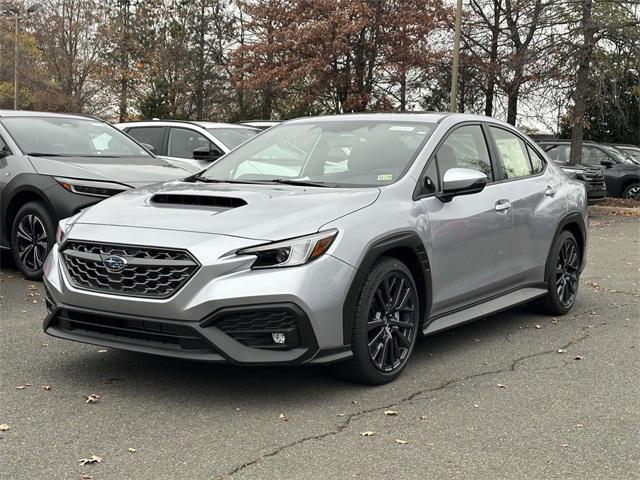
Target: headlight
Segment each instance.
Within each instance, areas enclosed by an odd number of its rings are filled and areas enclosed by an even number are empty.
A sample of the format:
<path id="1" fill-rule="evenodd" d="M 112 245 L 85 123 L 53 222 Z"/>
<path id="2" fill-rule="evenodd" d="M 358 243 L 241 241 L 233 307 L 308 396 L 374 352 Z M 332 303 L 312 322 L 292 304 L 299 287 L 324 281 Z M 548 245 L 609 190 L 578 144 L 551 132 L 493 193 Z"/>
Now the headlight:
<path id="1" fill-rule="evenodd" d="M 252 266 L 255 269 L 288 267 L 301 265 L 310 262 L 323 255 L 328 249 L 334 240 L 338 232 L 337 230 L 333 229 L 314 234 L 283 241 L 253 247 L 240 250 L 236 252 L 239 255 L 252 255 L 256 256 L 256 260 Z"/>
<path id="2" fill-rule="evenodd" d="M 106 198 L 130 189 L 130 187 L 120 184 L 112 182 L 108 182 L 85 180 L 74 179 L 58 177 L 54 177 L 57 182 L 66 190 L 73 193 L 98 197 Z"/>
<path id="3" fill-rule="evenodd" d="M 71 228 L 77 219 L 82 213 L 77 213 L 76 215 L 60 220 L 58 223 L 56 234 L 56 242 L 59 247 L 67 237 Z"/>

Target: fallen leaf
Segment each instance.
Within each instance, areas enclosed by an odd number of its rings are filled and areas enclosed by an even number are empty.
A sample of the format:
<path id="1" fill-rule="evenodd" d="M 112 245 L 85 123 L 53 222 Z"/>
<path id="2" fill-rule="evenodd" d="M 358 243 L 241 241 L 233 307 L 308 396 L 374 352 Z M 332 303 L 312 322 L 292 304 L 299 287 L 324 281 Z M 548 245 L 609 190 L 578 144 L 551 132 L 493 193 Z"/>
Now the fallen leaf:
<path id="1" fill-rule="evenodd" d="M 106 349 L 101 349 L 97 351 L 99 352 L 97 353 L 105 353 L 109 351 Z"/>
<path id="2" fill-rule="evenodd" d="M 428 417 L 423 415 L 419 417 L 421 418 L 419 419 L 424 420 L 428 419 Z"/>
<path id="3" fill-rule="evenodd" d="M 10 430 L 11 427 L 7 424 L 0 424 L 0 431 L 6 431 Z"/>
<path id="4" fill-rule="evenodd" d="M 103 458 L 98 456 L 92 453 L 91 457 L 78 460 L 79 463 L 80 461 L 81 466 L 88 464 L 101 463 L 103 459 Z"/>
<path id="5" fill-rule="evenodd" d="M 473 341 L 477 343 L 481 341 L 480 340 L 479 338 L 474 338 Z"/>
<path id="6" fill-rule="evenodd" d="M 560 447 L 564 448 L 568 448 L 569 446 L 570 445 L 565 443 L 560 445 L 562 446 Z"/>
<path id="7" fill-rule="evenodd" d="M 48 391 L 52 389 L 52 386 L 48 384 L 44 385 L 42 385 L 42 389 L 46 391 Z"/>
<path id="8" fill-rule="evenodd" d="M 32 384 L 27 384 L 29 383 L 25 384 L 24 384 L 16 386 L 16 389 L 21 390 L 23 390 L 27 388 L 32 386 Z"/>
<path id="9" fill-rule="evenodd" d="M 583 360 L 584 358 L 584 356 L 582 356 L 578 355 L 573 358 L 576 360 Z"/>
<path id="10" fill-rule="evenodd" d="M 28 286 L 28 290 L 37 290 L 37 286 L 34 284 L 32 284 Z"/>
<path id="11" fill-rule="evenodd" d="M 366 432 L 362 432 L 359 434 L 363 437 L 370 437 L 375 435 L 375 432 L 371 431 L 364 431 Z"/>
<path id="12" fill-rule="evenodd" d="M 402 439 L 396 438 L 395 441 L 398 444 L 404 445 L 410 443 L 407 441 Z"/>
<path id="13" fill-rule="evenodd" d="M 286 421 L 288 421 L 288 419 L 284 414 L 280 414 L 279 416 L 279 420 Z"/>
<path id="14" fill-rule="evenodd" d="M 96 394 L 90 394 L 83 397 L 86 399 L 86 403 L 96 403 L 100 398 L 100 396 Z"/>
<path id="15" fill-rule="evenodd" d="M 394 410 L 385 410 L 384 413 L 384 415 L 389 416 L 394 416 L 398 415 L 398 412 Z"/>
<path id="16" fill-rule="evenodd" d="M 43 347 L 47 347 L 50 345 L 47 343 L 41 343 L 41 346 Z"/>
<path id="17" fill-rule="evenodd" d="M 497 386 L 499 388 L 501 388 L 506 389 L 507 387 L 506 385 L 498 383 Z"/>
<path id="18" fill-rule="evenodd" d="M 557 352 L 560 354 L 566 353 L 566 350 L 561 348 L 560 350 L 559 348 Z"/>
<path id="19" fill-rule="evenodd" d="M 94 477 L 90 475 L 83 474 L 79 477 L 80 479 L 81 480 L 93 480 Z"/>
<path id="20" fill-rule="evenodd" d="M 341 414 L 337 414 L 337 416 L 342 417 L 346 416 L 345 415 L 344 413 L 339 413 Z"/>
<path id="21" fill-rule="evenodd" d="M 134 448 L 128 448 L 128 452 L 131 453 L 135 453 L 136 451 L 136 449 Z"/>
<path id="22" fill-rule="evenodd" d="M 472 405 L 475 407 L 473 408 L 479 408 L 479 405 L 477 404 Z"/>
<path id="23" fill-rule="evenodd" d="M 576 426 L 576 428 L 582 428 L 584 425 L 581 423 L 577 423 Z"/>
<path id="24" fill-rule="evenodd" d="M 356 400 L 352 400 L 352 404 L 356 404 L 359 402 Z"/>
<path id="25" fill-rule="evenodd" d="M 537 324 L 535 326 L 536 329 L 541 329 L 542 327 L 541 325 Z"/>

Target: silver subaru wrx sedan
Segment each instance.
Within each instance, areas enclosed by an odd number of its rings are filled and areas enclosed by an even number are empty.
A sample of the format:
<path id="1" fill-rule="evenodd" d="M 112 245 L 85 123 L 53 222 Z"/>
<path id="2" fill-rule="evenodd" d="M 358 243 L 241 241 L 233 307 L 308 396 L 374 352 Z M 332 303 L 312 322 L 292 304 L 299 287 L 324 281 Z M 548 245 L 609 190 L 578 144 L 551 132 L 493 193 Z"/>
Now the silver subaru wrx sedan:
<path id="1" fill-rule="evenodd" d="M 335 364 L 337 372 L 354 381 L 375 384 L 390 382 L 406 367 L 419 335 L 428 335 L 527 301 L 547 314 L 565 315 L 575 303 L 587 245 L 585 185 L 568 178 L 532 141 L 508 124 L 472 114 L 414 114 L 366 114 L 304 118 L 283 123 L 251 139 L 198 174 L 186 179 L 123 192 L 59 223 L 57 242 L 45 264 L 48 315 L 43 329 L 52 336 L 104 346 L 194 360 L 250 365 Z"/>

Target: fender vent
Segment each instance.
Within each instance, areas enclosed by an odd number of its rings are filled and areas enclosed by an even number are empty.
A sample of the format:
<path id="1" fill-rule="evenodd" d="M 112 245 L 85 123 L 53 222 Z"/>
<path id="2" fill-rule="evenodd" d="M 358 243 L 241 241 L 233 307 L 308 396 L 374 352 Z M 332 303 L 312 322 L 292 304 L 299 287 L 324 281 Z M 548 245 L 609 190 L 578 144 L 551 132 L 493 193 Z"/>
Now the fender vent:
<path id="1" fill-rule="evenodd" d="M 228 209 L 235 208 L 247 205 L 246 201 L 240 198 L 199 195 L 171 194 L 157 194 L 152 197 L 151 202 L 156 204 L 165 205 L 189 205 L 207 207 L 227 208 Z"/>

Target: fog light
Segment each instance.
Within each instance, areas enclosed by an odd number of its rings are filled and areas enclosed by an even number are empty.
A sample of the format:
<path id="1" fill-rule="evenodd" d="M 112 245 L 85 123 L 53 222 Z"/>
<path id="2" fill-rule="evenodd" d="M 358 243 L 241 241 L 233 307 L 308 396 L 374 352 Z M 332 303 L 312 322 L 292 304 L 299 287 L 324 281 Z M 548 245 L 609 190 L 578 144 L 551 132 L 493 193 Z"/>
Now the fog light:
<path id="1" fill-rule="evenodd" d="M 272 333 L 272 337 L 273 341 L 277 344 L 285 344 L 286 340 L 286 337 L 284 333 Z"/>

